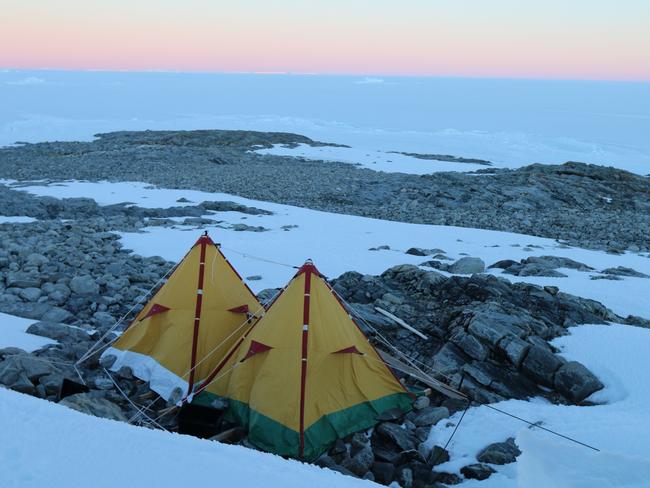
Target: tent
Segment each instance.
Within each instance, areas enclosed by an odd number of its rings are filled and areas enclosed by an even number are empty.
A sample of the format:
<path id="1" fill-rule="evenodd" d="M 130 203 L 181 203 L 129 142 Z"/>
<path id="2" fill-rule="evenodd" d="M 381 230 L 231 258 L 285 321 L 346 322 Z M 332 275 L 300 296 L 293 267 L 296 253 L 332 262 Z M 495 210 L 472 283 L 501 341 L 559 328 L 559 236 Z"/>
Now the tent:
<path id="1" fill-rule="evenodd" d="M 104 352 L 104 356 L 113 354 L 117 359 L 110 369 L 117 371 L 123 366 L 130 366 L 137 377 L 150 382 L 151 388 L 165 398 L 170 398 L 175 389 L 180 388 L 183 394 L 191 393 L 195 385 L 207 377 L 224 355 L 249 328 L 263 309 L 252 291 L 248 288 L 217 246 L 206 234 L 200 237 L 175 269 L 167 281 L 148 302 L 127 329 L 112 346 Z"/>
<path id="2" fill-rule="evenodd" d="M 249 441 L 261 449 L 278 454 L 309 460 L 315 459 L 337 439 L 375 425 L 378 415 L 387 410 L 396 408 L 404 412 L 411 410 L 412 396 L 396 378 L 345 309 L 330 286 L 312 263 L 307 261 L 266 312 L 238 341 L 197 390 L 193 403 L 209 404 L 215 396 L 229 399 L 229 414 L 247 429 Z"/>

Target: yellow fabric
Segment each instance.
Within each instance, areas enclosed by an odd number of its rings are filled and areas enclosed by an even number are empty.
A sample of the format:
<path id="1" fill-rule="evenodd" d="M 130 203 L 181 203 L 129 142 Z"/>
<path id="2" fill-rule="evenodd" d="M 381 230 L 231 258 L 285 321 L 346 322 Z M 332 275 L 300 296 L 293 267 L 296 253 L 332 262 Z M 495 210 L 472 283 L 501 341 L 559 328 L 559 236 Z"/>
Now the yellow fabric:
<path id="1" fill-rule="evenodd" d="M 165 284 L 146 305 L 123 335 L 116 341 L 113 347 L 143 354 L 151 357 L 164 367 L 183 379 L 188 380 L 190 370 L 200 262 L 201 244 L 196 243 Z M 203 295 L 196 359 L 195 382 L 199 381 L 215 368 L 224 355 L 251 325 L 243 325 L 247 314 L 230 312 L 231 308 L 247 305 L 251 313 L 259 313 L 262 307 L 238 276 L 215 245 L 211 241 L 206 244 Z M 144 318 L 155 304 L 165 306 L 171 310 Z M 221 344 L 214 352 L 209 352 Z"/>
<path id="2" fill-rule="evenodd" d="M 304 297 L 306 273 L 296 276 L 282 294 L 252 329 L 214 381 L 207 387 L 206 391 L 248 404 L 251 409 L 274 420 L 295 431 L 300 429 L 301 368 Z M 308 336 L 307 372 L 305 387 L 305 430 L 325 415 L 342 410 L 363 402 L 375 400 L 394 393 L 404 393 L 404 388 L 380 359 L 364 335 L 357 327 L 333 294 L 328 284 L 316 274 L 312 274 Z M 268 351 L 262 352 L 242 361 L 248 353 L 252 340 L 273 348 Z M 354 345 L 363 355 L 347 353 L 332 354 Z"/>

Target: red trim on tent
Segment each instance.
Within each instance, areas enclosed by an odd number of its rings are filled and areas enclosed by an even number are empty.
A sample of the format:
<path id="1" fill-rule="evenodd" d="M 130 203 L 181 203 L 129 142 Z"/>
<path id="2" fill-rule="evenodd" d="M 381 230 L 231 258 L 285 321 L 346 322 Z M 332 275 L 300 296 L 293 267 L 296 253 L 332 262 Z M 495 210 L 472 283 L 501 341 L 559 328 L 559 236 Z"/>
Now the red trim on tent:
<path id="1" fill-rule="evenodd" d="M 308 349 L 308 330 L 310 315 L 311 276 L 315 268 L 311 263 L 306 263 L 297 274 L 300 274 L 304 268 L 305 276 L 304 296 L 303 317 L 302 344 L 301 365 L 301 380 L 300 403 L 300 438 L 299 455 L 302 459 L 304 451 L 304 416 L 306 388 L 307 363 Z"/>
<path id="2" fill-rule="evenodd" d="M 355 354 L 362 355 L 362 354 L 355 345 L 349 347 L 341 349 L 332 353 L 333 354 Z"/>
<path id="3" fill-rule="evenodd" d="M 318 276 L 322 276 L 321 275 L 319 271 L 313 263 L 309 260 L 308 260 L 299 268 L 295 276 L 296 277 L 303 273 L 309 272 Z"/>
<path id="4" fill-rule="evenodd" d="M 154 303 L 150 310 L 148 311 L 146 315 L 141 318 L 140 321 L 144 320 L 155 315 L 166 312 L 166 311 L 170 310 L 170 308 L 163 305 L 157 304 L 159 303 Z"/>
<path id="5" fill-rule="evenodd" d="M 252 340 L 250 344 L 248 352 L 245 356 L 241 361 L 242 362 L 256 355 L 273 349 L 272 347 L 262 343 Z"/>
<path id="6" fill-rule="evenodd" d="M 249 312 L 249 308 L 247 304 L 245 304 L 240 306 L 239 306 L 228 309 L 229 312 L 238 313 L 247 313 Z"/>
<path id="7" fill-rule="evenodd" d="M 202 292 L 203 288 L 205 271 L 205 262 L 206 248 L 208 243 L 212 243 L 212 240 L 206 235 L 202 235 L 197 242 L 201 244 L 200 254 L 199 271 L 197 289 L 197 296 L 195 309 L 195 313 L 193 337 L 191 358 L 190 373 L 188 384 L 188 395 L 191 394 L 194 384 L 199 331 L 200 321 L 202 306 L 203 296 Z"/>
<path id="8" fill-rule="evenodd" d="M 207 235 L 207 230 L 206 233 L 200 236 L 195 243 L 193 247 L 200 244 L 203 245 L 207 245 L 209 244 L 214 245 L 214 243 L 211 238 Z"/>
<path id="9" fill-rule="evenodd" d="M 248 319 L 250 320 L 254 318 L 256 319 L 252 326 L 246 331 L 236 344 L 229 352 L 226 356 L 205 379 L 197 390 L 196 394 L 197 394 L 204 390 L 210 384 L 223 368 L 230 359 L 239 349 L 241 345 L 249 334 L 250 334 L 262 318 L 253 316 Z M 288 284 L 275 298 L 269 306 L 276 302 L 288 287 Z M 291 281 L 296 278 L 294 277 Z"/>

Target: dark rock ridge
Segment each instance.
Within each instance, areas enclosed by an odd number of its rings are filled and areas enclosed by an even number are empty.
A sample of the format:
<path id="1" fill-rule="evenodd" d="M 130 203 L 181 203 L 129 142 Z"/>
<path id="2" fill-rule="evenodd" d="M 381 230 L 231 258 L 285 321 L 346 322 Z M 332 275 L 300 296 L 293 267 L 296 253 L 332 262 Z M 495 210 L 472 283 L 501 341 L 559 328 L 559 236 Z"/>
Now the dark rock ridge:
<path id="1" fill-rule="evenodd" d="M 188 188 L 232 193 L 248 197 L 330 211 L 408 222 L 451 225 L 510 231 L 564 240 L 571 244 L 613 250 L 650 251 L 650 179 L 620 170 L 574 162 L 556 166 L 535 164 L 515 170 L 488 170 L 469 175 L 461 173 L 438 173 L 423 176 L 376 172 L 346 164 L 258 154 L 253 150 L 277 144 L 323 145 L 297 134 L 236 131 L 145 132 L 102 133 L 94 142 L 52 142 L 0 149 L 0 177 L 22 180 L 49 179 L 72 179 L 122 181 L 143 181 L 171 188 Z"/>
<path id="2" fill-rule="evenodd" d="M 379 276 L 368 276 L 353 272 L 346 273 L 334 281 L 334 287 L 349 304 L 351 309 L 365 320 L 361 324 L 372 338 L 374 327 L 442 380 L 460 387 L 478 402 L 493 402 L 508 398 L 526 398 L 532 396 L 544 396 L 555 402 L 579 403 L 603 386 L 584 366 L 566 360 L 555 354 L 549 340 L 567 333 L 567 328 L 575 324 L 616 322 L 633 323 L 638 319 L 618 317 L 600 303 L 566 294 L 551 287 L 546 288 L 524 283 L 512 283 L 494 276 L 477 274 L 470 277 L 445 277 L 434 271 L 427 272 L 413 265 L 402 265 L 390 269 Z M 393 323 L 375 311 L 375 306 L 390 311 L 427 336 L 425 340 Z"/>
<path id="3" fill-rule="evenodd" d="M 444 162 L 466 163 L 471 164 L 477 164 L 487 166 L 491 166 L 492 162 L 485 160 L 473 158 L 459 157 L 450 155 L 436 154 L 427 154 L 406 152 L 394 151 L 389 151 L 389 153 L 396 154 L 400 154 L 413 157 L 418 159 L 427 160 L 432 160 Z"/>

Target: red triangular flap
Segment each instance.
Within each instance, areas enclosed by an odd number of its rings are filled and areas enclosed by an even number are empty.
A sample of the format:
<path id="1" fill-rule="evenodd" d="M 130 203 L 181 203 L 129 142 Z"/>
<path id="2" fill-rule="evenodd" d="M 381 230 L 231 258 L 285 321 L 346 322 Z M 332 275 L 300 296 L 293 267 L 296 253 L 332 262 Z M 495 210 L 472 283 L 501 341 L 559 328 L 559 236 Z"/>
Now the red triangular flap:
<path id="1" fill-rule="evenodd" d="M 354 345 L 334 352 L 331 354 L 357 354 L 361 355 L 364 353 L 361 353 Z"/>
<path id="2" fill-rule="evenodd" d="M 155 303 L 144 317 L 141 318 L 140 321 L 144 320 L 155 315 L 166 312 L 167 311 L 171 309 L 167 307 L 166 306 Z"/>
<path id="3" fill-rule="evenodd" d="M 249 306 L 246 304 L 239 306 L 228 309 L 228 311 L 235 313 L 248 313 L 249 311 Z"/>
<path id="4" fill-rule="evenodd" d="M 245 357 L 240 361 L 242 362 L 259 353 L 265 352 L 273 348 L 272 347 L 256 341 L 252 340 L 247 353 Z"/>

